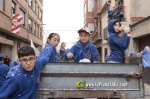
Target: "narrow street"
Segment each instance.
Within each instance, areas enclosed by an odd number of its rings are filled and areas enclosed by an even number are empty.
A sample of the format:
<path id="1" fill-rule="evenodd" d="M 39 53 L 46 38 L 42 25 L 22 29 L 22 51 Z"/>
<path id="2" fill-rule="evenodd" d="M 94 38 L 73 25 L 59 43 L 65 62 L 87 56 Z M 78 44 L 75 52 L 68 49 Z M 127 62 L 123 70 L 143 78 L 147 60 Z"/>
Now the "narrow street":
<path id="1" fill-rule="evenodd" d="M 148 10 L 150 5 L 150 0 L 0 0 L 0 99 L 5 99 L 9 98 L 14 99 L 150 99 L 150 10 Z"/>
<path id="2" fill-rule="evenodd" d="M 146 84 L 144 85 L 145 89 L 145 98 L 141 98 L 144 99 L 150 99 L 150 85 Z"/>

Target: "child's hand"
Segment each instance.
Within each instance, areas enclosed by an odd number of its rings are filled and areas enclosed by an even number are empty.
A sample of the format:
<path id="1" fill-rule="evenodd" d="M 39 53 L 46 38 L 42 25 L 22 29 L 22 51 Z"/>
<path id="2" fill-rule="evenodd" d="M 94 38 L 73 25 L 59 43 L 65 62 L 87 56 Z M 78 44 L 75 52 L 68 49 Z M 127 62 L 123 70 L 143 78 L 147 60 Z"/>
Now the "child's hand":
<path id="1" fill-rule="evenodd" d="M 124 32 L 124 27 L 119 27 L 119 30 L 123 32 Z"/>
<path id="2" fill-rule="evenodd" d="M 131 37 L 131 32 L 129 27 L 127 26 L 123 26 L 125 27 L 122 27 L 119 29 L 125 33 L 127 33 L 127 36 Z"/>
<path id="3" fill-rule="evenodd" d="M 74 56 L 70 51 L 67 55 L 68 58 L 73 58 Z"/>
<path id="4" fill-rule="evenodd" d="M 87 55 L 88 60 L 89 59 L 91 59 L 91 54 L 89 52 Z"/>

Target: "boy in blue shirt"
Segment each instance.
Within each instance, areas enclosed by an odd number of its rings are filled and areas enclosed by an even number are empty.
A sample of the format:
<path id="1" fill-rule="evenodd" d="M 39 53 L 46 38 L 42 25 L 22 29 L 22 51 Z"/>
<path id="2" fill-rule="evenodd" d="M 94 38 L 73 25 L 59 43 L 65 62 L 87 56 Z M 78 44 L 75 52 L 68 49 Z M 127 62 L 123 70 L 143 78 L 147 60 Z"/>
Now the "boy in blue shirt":
<path id="1" fill-rule="evenodd" d="M 98 62 L 98 52 L 96 46 L 89 41 L 90 37 L 90 33 L 88 29 L 89 28 L 80 28 L 82 29 L 78 30 L 80 40 L 79 40 L 77 44 L 76 44 L 64 54 L 64 59 L 67 60 L 73 58 L 75 62 L 79 62 L 81 60 L 85 59 L 89 59 L 91 63 L 92 62 Z"/>
<path id="2" fill-rule="evenodd" d="M 7 65 L 3 63 L 2 64 L 3 59 L 3 55 L 1 53 L 0 56 L 0 90 L 1 88 L 5 82 L 6 80 L 6 76 L 9 70 L 9 69 L 8 65 Z"/>
<path id="3" fill-rule="evenodd" d="M 121 23 L 115 19 L 113 19 L 109 21 L 108 26 L 108 30 L 109 34 L 108 43 L 110 47 L 110 52 L 111 52 L 109 56 L 106 60 L 107 63 L 122 63 L 124 60 L 124 52 L 128 47 L 130 42 L 130 38 L 131 34 L 129 33 L 125 33 L 124 31 L 124 27 L 123 29 L 122 27 L 120 32 L 119 27 L 121 27 Z M 122 37 L 119 36 L 119 32 L 120 34 L 122 31 L 123 33 Z"/>
<path id="4" fill-rule="evenodd" d="M 48 62 L 50 54 L 49 48 L 45 49 L 45 52 L 48 53 L 43 55 L 45 56 L 39 56 L 36 58 L 35 54 L 34 49 L 28 46 L 23 46 L 25 47 L 21 47 L 18 52 L 18 58 L 19 64 L 13 68 L 11 68 L 11 69 L 7 75 L 7 80 L 3 86 L 0 90 L 0 99 L 31 99 L 35 99 L 38 88 L 38 81 L 37 81 L 40 75 L 40 72 L 43 67 L 44 65 L 45 67 L 46 62 Z"/>

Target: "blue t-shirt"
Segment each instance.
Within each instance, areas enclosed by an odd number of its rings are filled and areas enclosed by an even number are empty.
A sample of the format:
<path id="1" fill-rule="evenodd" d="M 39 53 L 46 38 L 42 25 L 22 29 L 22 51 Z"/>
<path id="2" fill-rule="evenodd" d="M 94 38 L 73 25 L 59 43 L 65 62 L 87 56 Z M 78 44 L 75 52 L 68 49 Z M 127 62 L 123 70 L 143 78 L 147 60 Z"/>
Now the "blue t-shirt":
<path id="1" fill-rule="evenodd" d="M 57 56 L 56 49 L 52 44 L 49 43 L 45 46 L 46 47 L 41 50 L 40 55 L 44 56 L 45 54 L 46 56 L 47 52 L 45 50 L 49 49 L 50 53 L 49 60 L 49 62 L 60 62 L 60 58 Z"/>

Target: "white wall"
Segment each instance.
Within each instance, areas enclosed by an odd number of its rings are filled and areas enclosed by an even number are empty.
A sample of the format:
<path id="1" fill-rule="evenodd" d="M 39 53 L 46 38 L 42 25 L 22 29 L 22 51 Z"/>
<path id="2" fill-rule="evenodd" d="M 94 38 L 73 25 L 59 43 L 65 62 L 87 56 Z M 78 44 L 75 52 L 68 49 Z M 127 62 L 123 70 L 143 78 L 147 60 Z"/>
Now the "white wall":
<path id="1" fill-rule="evenodd" d="M 94 31 L 94 23 L 88 23 L 88 27 L 90 31 Z"/>

